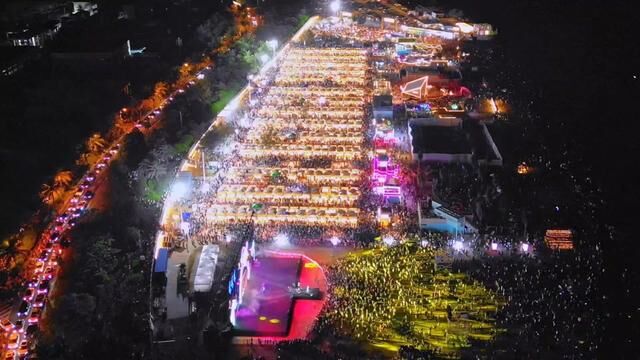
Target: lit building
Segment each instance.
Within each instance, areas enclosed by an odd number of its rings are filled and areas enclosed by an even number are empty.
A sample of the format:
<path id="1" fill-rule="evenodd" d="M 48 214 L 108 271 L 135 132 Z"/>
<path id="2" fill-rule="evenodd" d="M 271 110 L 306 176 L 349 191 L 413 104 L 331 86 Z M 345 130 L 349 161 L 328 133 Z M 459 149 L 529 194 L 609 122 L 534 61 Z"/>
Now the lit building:
<path id="1" fill-rule="evenodd" d="M 545 234 L 545 242 L 550 249 L 557 250 L 571 250 L 574 248 L 573 239 L 573 234 L 572 230 L 566 230 L 548 229 Z"/>
<path id="2" fill-rule="evenodd" d="M 61 23 L 58 21 L 51 21 L 46 24 L 39 26 L 26 26 L 22 28 L 6 32 L 7 39 L 10 45 L 18 47 L 22 46 L 33 47 L 42 47 L 46 41 L 51 39 L 58 33 L 61 28 Z"/>

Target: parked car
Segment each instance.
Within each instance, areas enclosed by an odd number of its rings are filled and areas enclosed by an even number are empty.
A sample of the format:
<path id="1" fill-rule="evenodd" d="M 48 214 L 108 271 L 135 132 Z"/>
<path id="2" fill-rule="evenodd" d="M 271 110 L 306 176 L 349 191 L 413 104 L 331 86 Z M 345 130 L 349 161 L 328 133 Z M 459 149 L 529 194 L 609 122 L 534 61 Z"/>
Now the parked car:
<path id="1" fill-rule="evenodd" d="M 18 349 L 18 355 L 20 356 L 24 356 L 28 354 L 29 352 L 29 345 L 27 340 L 22 340 Z"/>
<path id="2" fill-rule="evenodd" d="M 15 328 L 14 331 L 16 331 L 21 334 L 22 333 L 24 332 L 24 321 L 20 319 L 17 319 L 14 324 Z"/>
<path id="3" fill-rule="evenodd" d="M 4 320 L 0 321 L 0 327 L 5 331 L 9 331 L 13 330 L 15 326 L 11 321 L 7 319 L 2 319 Z"/>
<path id="4" fill-rule="evenodd" d="M 53 231 L 55 232 L 51 232 L 49 236 L 50 242 L 56 242 L 58 241 L 60 237 L 60 234 L 61 233 Z M 63 226 L 64 224 L 65 223 L 60 223 L 56 222 L 56 226 Z"/>
<path id="5" fill-rule="evenodd" d="M 7 344 L 7 348 L 10 349 L 16 349 L 19 345 L 20 334 L 19 333 L 14 331 L 15 332 L 11 332 L 8 338 Z"/>
<path id="6" fill-rule="evenodd" d="M 25 290 L 25 292 L 23 296 L 23 300 L 26 301 L 30 301 L 34 298 L 35 294 L 35 289 L 33 288 L 27 288 L 27 290 Z"/>
<path id="7" fill-rule="evenodd" d="M 40 308 L 44 306 L 46 299 L 46 294 L 42 293 L 37 295 L 32 303 L 34 308 Z"/>
<path id="8" fill-rule="evenodd" d="M 34 308 L 31 313 L 31 314 L 28 319 L 28 322 L 31 323 L 37 323 L 42 313 L 42 308 Z"/>
<path id="9" fill-rule="evenodd" d="M 27 316 L 28 313 L 31 308 L 31 303 L 23 300 L 20 305 L 18 310 L 17 315 L 19 317 L 23 317 Z"/>
<path id="10" fill-rule="evenodd" d="M 56 271 L 54 267 L 50 266 L 48 266 L 45 270 L 43 275 L 43 279 L 48 280 L 52 279 L 55 274 Z"/>
<path id="11" fill-rule="evenodd" d="M 36 288 L 39 284 L 40 280 L 38 276 L 35 276 L 31 278 L 31 279 L 27 284 L 28 287 L 32 288 Z"/>
<path id="12" fill-rule="evenodd" d="M 37 292 L 39 294 L 44 294 L 48 293 L 49 290 L 50 280 L 46 279 L 39 284 Z"/>

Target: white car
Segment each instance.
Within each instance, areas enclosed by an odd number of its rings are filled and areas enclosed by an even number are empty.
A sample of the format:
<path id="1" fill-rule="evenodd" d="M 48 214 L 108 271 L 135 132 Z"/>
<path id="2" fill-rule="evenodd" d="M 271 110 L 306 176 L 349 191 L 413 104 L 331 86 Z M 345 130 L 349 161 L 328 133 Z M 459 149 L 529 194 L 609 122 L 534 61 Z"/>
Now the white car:
<path id="1" fill-rule="evenodd" d="M 11 321 L 7 319 L 2 319 L 4 320 L 0 321 L 0 327 L 5 331 L 10 331 L 14 329 L 15 327 L 15 326 Z"/>
<path id="2" fill-rule="evenodd" d="M 20 335 L 16 330 L 9 335 L 7 343 L 7 348 L 10 349 L 14 349 L 18 348 L 19 345 Z"/>

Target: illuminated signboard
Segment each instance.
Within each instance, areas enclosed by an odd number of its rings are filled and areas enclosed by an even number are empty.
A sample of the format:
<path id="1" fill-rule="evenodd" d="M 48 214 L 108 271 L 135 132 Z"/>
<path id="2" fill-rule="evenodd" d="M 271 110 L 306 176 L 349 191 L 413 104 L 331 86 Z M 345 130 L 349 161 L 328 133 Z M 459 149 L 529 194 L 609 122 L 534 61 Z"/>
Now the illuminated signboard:
<path id="1" fill-rule="evenodd" d="M 545 234 L 545 242 L 549 248 L 556 250 L 569 250 L 573 249 L 573 244 L 572 237 L 573 239 L 573 234 L 571 230 L 560 230 L 548 229 Z"/>

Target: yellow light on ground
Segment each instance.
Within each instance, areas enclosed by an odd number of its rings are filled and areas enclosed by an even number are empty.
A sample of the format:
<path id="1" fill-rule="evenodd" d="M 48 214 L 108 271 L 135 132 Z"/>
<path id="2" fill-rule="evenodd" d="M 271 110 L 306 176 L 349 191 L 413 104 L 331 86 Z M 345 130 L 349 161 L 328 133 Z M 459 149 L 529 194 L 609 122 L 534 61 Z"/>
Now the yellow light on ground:
<path id="1" fill-rule="evenodd" d="M 317 268 L 319 267 L 318 264 L 311 262 L 307 263 L 305 263 L 304 267 L 307 268 Z"/>
<path id="2" fill-rule="evenodd" d="M 491 108 L 491 109 L 494 114 L 498 113 L 498 108 L 496 103 L 494 99 L 493 98 L 489 101 Z"/>
<path id="3" fill-rule="evenodd" d="M 273 324 L 277 324 L 280 323 L 280 320 L 278 319 L 270 319 L 269 322 Z"/>
<path id="4" fill-rule="evenodd" d="M 459 22 L 455 24 L 457 25 L 461 32 L 462 32 L 466 34 L 471 33 L 474 31 L 474 27 L 473 26 L 463 22 Z"/>
<path id="5" fill-rule="evenodd" d="M 524 163 L 519 164 L 517 168 L 517 173 L 521 175 L 525 175 L 531 173 L 533 169 L 523 162 Z"/>
<path id="6" fill-rule="evenodd" d="M 260 321 L 264 321 L 268 319 L 267 318 L 266 316 L 260 316 L 259 319 Z"/>

